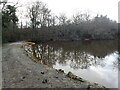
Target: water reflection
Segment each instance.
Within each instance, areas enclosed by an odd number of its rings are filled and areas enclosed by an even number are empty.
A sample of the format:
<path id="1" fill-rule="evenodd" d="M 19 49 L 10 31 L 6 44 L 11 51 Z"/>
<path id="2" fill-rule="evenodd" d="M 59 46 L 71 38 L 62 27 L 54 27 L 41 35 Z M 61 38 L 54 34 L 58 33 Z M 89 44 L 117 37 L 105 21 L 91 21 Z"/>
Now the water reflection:
<path id="1" fill-rule="evenodd" d="M 112 88 L 114 87 L 118 87 L 117 82 L 118 77 L 117 70 L 118 64 L 117 57 L 118 59 L 117 45 L 117 41 L 93 41 L 91 42 L 58 42 L 54 43 L 52 42 L 35 45 L 36 46 L 26 48 L 28 52 L 29 53 L 33 55 L 38 61 L 44 64 L 57 69 L 64 69 L 66 73 L 67 72 L 70 71 L 77 75 L 94 82 L 97 82 Z M 112 80 L 114 80 L 115 81 L 113 85 Z"/>

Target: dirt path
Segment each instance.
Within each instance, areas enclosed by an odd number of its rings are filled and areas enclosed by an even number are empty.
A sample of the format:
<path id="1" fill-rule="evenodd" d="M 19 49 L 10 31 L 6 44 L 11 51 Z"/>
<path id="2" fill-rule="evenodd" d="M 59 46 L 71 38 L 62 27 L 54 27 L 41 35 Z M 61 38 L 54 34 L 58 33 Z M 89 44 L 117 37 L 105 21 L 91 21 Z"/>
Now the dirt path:
<path id="1" fill-rule="evenodd" d="M 25 51 L 23 50 L 22 45 L 25 43 L 23 42 L 19 42 L 15 43 L 12 43 L 4 45 L 3 44 L 2 53 L 2 78 L 3 76 L 2 87 L 5 88 L 96 88 L 94 87 L 99 88 L 103 87 L 96 84 L 93 84 L 86 81 L 80 81 L 71 79 L 67 77 L 64 73 L 60 73 L 58 72 L 54 69 L 48 67 L 41 64 L 36 63 L 27 56 Z"/>

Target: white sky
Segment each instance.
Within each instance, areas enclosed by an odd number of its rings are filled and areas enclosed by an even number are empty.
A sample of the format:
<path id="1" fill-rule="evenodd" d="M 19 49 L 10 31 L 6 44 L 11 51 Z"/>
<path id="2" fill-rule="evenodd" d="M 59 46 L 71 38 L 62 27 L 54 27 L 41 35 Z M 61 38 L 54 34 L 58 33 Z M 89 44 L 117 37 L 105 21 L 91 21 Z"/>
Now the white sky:
<path id="1" fill-rule="evenodd" d="M 59 15 L 61 13 L 67 13 L 65 14 L 69 17 L 71 16 L 78 11 L 82 11 L 83 12 L 89 10 L 90 12 L 90 14 L 95 15 L 99 14 L 106 15 L 113 20 L 119 21 L 118 20 L 118 3 L 120 0 L 39 0 L 47 4 L 48 8 L 52 10 L 51 11 L 56 15 Z M 37 1 L 35 0 L 19 0 L 19 3 L 24 5 L 26 6 L 25 4 L 29 3 L 27 2 Z M 16 0 L 9 0 L 7 1 L 16 3 L 18 1 Z M 24 9 L 23 7 L 22 10 Z"/>

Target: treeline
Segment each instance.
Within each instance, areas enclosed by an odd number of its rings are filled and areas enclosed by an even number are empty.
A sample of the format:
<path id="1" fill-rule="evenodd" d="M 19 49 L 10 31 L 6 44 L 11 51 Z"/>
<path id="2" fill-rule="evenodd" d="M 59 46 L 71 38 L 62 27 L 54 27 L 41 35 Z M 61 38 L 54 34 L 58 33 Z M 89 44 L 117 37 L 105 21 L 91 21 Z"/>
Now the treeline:
<path id="1" fill-rule="evenodd" d="M 82 13 L 79 12 L 75 14 L 70 18 L 69 18 L 63 13 L 58 16 L 52 14 L 51 10 L 47 7 L 47 5 L 42 2 L 38 1 L 35 2 L 31 3 L 30 5 L 26 7 L 26 13 L 27 13 L 26 17 L 28 21 L 26 21 L 26 25 L 23 25 L 23 22 L 22 22 L 18 24 L 18 20 L 19 21 L 17 14 L 16 16 L 16 9 L 18 8 L 20 8 L 15 5 L 7 5 L 9 4 L 4 5 L 4 7 L 2 11 L 2 18 L 3 36 L 3 42 L 10 41 L 19 41 L 23 40 L 32 41 L 59 41 L 76 40 L 93 39 L 97 40 L 106 39 L 116 39 L 118 34 L 118 26 L 117 22 L 110 19 L 106 16 L 101 15 L 97 15 L 93 18 L 91 18 L 90 14 L 86 12 Z"/>

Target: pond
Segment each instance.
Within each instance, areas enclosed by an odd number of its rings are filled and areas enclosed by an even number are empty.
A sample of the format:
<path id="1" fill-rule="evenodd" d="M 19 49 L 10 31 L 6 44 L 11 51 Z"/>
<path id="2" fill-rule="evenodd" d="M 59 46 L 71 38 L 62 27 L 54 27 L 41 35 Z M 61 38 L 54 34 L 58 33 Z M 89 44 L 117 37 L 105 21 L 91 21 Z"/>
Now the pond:
<path id="1" fill-rule="evenodd" d="M 111 40 L 106 40 L 100 41 L 81 41 L 63 42 L 52 42 L 37 44 L 34 46 L 28 48 L 28 52 L 30 53 L 38 60 L 42 63 L 56 69 L 63 69 L 66 73 L 70 71 L 76 75 L 85 79 L 91 82 L 95 82 L 105 86 L 109 88 L 118 88 L 118 56 L 119 58 L 118 49 L 118 45 L 117 41 Z"/>

